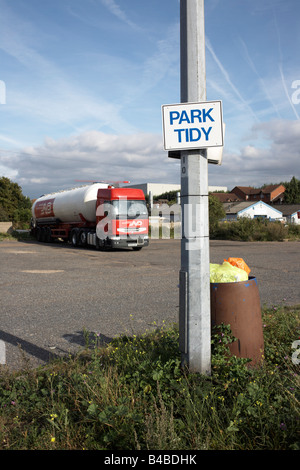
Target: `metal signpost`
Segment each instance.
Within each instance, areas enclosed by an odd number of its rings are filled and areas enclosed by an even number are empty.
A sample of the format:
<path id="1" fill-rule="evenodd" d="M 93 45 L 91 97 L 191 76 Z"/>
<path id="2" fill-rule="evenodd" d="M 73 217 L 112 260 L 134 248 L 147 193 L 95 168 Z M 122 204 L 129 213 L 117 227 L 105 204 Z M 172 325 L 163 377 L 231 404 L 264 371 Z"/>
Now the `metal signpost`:
<path id="1" fill-rule="evenodd" d="M 190 370 L 210 375 L 211 369 L 211 330 L 210 305 L 209 241 L 208 196 L 208 164 L 205 150 L 182 150 L 181 155 L 181 194 L 182 216 L 181 260 L 180 281 L 180 308 L 179 317 L 180 339 L 180 348 L 182 355 L 182 362 L 188 366 Z M 181 48 L 181 103 L 206 101 L 205 41 L 204 16 L 204 0 L 181 0 L 180 5 Z"/>
<path id="2" fill-rule="evenodd" d="M 211 370 L 211 334 L 210 289 L 208 192 L 208 160 L 207 153 L 210 147 L 223 147 L 223 131 L 221 101 L 206 102 L 205 41 L 204 16 L 204 0 L 180 0 L 181 51 L 181 105 L 167 105 L 162 107 L 164 131 L 164 145 L 170 157 L 181 159 L 181 194 L 182 224 L 179 314 L 180 348 L 182 355 L 182 364 L 188 366 L 191 371 L 210 374 Z M 219 155 L 216 160 L 212 159 L 212 163 L 221 163 Z"/>
<path id="3" fill-rule="evenodd" d="M 190 370 L 210 375 L 211 369 L 211 334 L 210 299 L 209 244 L 208 193 L 208 164 L 206 156 L 206 150 L 182 150 L 181 155 L 181 194 L 182 216 L 181 260 L 180 281 L 180 310 L 179 314 L 180 348 L 182 355 L 182 362 L 188 366 Z M 181 103 L 206 101 L 205 41 L 204 16 L 204 0 L 180 0 L 181 80 Z"/>

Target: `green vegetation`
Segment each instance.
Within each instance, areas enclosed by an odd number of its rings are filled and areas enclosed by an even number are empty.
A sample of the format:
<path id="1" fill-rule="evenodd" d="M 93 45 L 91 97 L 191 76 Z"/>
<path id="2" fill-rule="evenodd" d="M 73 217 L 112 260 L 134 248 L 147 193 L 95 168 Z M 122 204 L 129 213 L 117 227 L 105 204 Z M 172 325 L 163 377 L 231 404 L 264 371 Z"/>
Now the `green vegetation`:
<path id="1" fill-rule="evenodd" d="M 27 228 L 29 225 L 31 217 L 31 202 L 30 198 L 26 197 L 22 194 L 22 190 L 20 186 L 16 183 L 12 182 L 9 178 L 4 177 L 0 177 L 0 222 L 12 221 L 17 228 Z"/>
<path id="2" fill-rule="evenodd" d="M 211 194 L 209 194 L 209 229 L 210 235 L 212 235 L 218 230 L 219 222 L 221 219 L 225 218 L 226 214 L 222 204 L 217 197 L 216 197 Z"/>
<path id="3" fill-rule="evenodd" d="M 286 189 L 284 195 L 284 203 L 287 204 L 299 204 L 300 202 L 300 180 L 299 180 L 293 176 L 290 181 L 291 182 L 284 182 L 282 183 Z"/>
<path id="4" fill-rule="evenodd" d="M 241 218 L 235 221 L 222 221 L 226 215 L 222 204 L 215 195 L 209 194 L 209 233 L 211 239 L 224 239 L 238 241 L 272 241 L 295 240 L 300 239 L 300 226 L 293 224 L 284 224 L 260 218 L 255 219 L 245 218 Z M 292 203 L 289 201 L 297 202 L 300 182 L 293 177 L 290 183 L 283 183 L 287 188 L 287 203 Z M 177 191 L 171 191 L 162 194 L 157 198 L 164 199 L 168 199 L 168 205 L 176 204 L 175 198 Z M 164 237 L 162 227 L 160 227 L 159 238 L 174 238 L 174 228 L 172 222 L 170 231 L 166 230 Z M 151 225 L 150 227 L 150 236 L 151 234 Z"/>
<path id="5" fill-rule="evenodd" d="M 299 450 L 299 365 L 294 364 L 300 359 L 293 343 L 299 338 L 300 318 L 300 306 L 263 308 L 263 319 L 265 343 L 264 364 L 258 368 L 250 368 L 247 360 L 228 355 L 228 345 L 233 339 L 228 326 L 222 325 L 212 332 L 212 374 L 208 377 L 181 369 L 177 327 L 163 327 L 139 336 L 124 336 L 114 339 L 106 348 L 98 345 L 99 336 L 95 334 L 93 341 L 86 340 L 86 348 L 78 354 L 54 361 L 49 365 L 32 369 L 25 361 L 22 370 L 12 373 L 7 371 L 3 365 L 0 371 L 0 449 L 53 449 L 162 450 L 194 450 L 198 449 L 221 450 L 256 450 L 260 449 Z"/>
<path id="6" fill-rule="evenodd" d="M 267 220 L 259 219 L 252 219 L 244 217 L 232 222 L 220 222 L 215 225 L 213 231 L 209 232 L 212 239 L 218 239 L 237 240 L 244 241 L 282 241 L 286 239 L 291 240 L 296 240 L 300 238 L 300 226 L 291 224 L 285 225 L 279 222 L 271 222 Z"/>
<path id="7" fill-rule="evenodd" d="M 180 194 L 180 191 L 176 190 L 171 190 L 173 191 L 168 191 L 163 193 L 159 195 L 155 195 L 154 198 L 154 200 L 167 200 L 169 205 L 172 205 L 177 203 L 177 195 L 178 191 Z"/>

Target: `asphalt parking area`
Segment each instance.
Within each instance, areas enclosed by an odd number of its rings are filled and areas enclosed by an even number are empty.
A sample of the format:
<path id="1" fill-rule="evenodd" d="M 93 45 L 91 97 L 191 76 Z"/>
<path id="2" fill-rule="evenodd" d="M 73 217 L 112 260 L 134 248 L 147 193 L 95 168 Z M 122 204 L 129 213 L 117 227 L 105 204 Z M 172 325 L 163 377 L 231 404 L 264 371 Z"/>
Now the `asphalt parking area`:
<path id="1" fill-rule="evenodd" d="M 101 252 L 90 248 L 81 249 L 61 244 L 41 244 L 33 242 L 4 241 L 0 243 L 0 303 L 1 309 L 0 344 L 5 343 L 5 361 L 10 368 L 19 368 L 24 354 L 34 366 L 43 363 L 53 356 L 59 356 L 76 350 L 84 345 L 86 332 L 91 332 L 92 338 L 96 333 L 104 343 L 117 334 L 143 332 L 156 326 L 177 322 L 179 301 L 178 284 L 180 264 L 180 240 L 152 240 L 149 246 L 138 252 L 129 250 Z M 222 241 L 210 241 L 210 258 L 212 263 L 220 263 L 229 256 L 243 257 L 251 269 L 251 274 L 257 277 L 262 304 L 275 305 L 279 303 L 300 304 L 299 258 L 300 242 L 249 243 Z"/>

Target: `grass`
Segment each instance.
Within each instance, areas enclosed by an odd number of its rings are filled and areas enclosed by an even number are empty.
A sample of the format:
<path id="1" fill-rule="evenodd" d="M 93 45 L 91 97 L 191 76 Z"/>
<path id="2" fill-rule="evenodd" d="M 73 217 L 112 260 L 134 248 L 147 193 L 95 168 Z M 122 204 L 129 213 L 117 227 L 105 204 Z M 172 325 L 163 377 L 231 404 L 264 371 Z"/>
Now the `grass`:
<path id="1" fill-rule="evenodd" d="M 42 367 L 31 368 L 25 361 L 21 371 L 11 373 L 2 365 L 0 371 L 0 450 L 46 450 L 50 449 L 81 450 L 197 450 L 205 449 L 212 450 L 299 450 L 299 369 L 296 345 L 300 332 L 300 306 L 291 307 L 281 306 L 272 308 L 264 308 L 262 312 L 265 342 L 264 364 L 255 370 L 247 365 L 247 360 L 228 355 L 228 345 L 233 339 L 228 326 L 220 326 L 212 334 L 212 372 L 210 376 L 192 373 L 181 368 L 178 347 L 178 330 L 176 326 L 160 328 L 140 336 L 124 336 L 114 339 L 107 347 L 99 347 L 97 334 L 92 342 L 76 355 L 62 358 Z"/>

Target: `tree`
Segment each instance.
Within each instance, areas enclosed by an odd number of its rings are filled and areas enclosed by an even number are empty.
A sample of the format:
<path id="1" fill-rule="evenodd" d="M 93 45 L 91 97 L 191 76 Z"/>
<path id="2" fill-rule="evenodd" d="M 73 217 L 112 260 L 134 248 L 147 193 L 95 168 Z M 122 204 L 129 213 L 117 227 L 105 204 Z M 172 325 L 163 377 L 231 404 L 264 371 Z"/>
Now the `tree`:
<path id="1" fill-rule="evenodd" d="M 3 208 L 0 203 L 0 222 L 8 222 L 9 220 L 8 214 L 7 213 L 4 208 Z"/>
<path id="2" fill-rule="evenodd" d="M 293 176 L 290 182 L 283 183 L 286 189 L 284 195 L 284 202 L 288 204 L 296 204 L 300 203 L 300 180 L 297 180 L 297 178 Z"/>
<path id="3" fill-rule="evenodd" d="M 171 190 L 173 191 L 168 191 L 161 194 L 157 196 L 154 196 L 155 201 L 156 200 L 163 199 L 167 199 L 169 205 L 176 204 L 177 200 L 177 194 L 178 190 Z"/>
<path id="4" fill-rule="evenodd" d="M 211 236 L 217 228 L 218 224 L 221 219 L 225 218 L 226 214 L 222 203 L 219 201 L 220 200 L 211 194 L 209 194 L 209 229 Z"/>
<path id="5" fill-rule="evenodd" d="M 31 203 L 30 198 L 24 196 L 22 192 L 22 188 L 16 183 L 12 182 L 9 178 L 5 177 L 0 177 L 0 221 L 9 221 L 18 222 L 29 223 L 31 216 Z"/>

